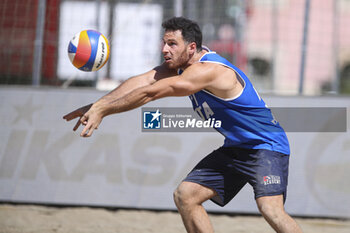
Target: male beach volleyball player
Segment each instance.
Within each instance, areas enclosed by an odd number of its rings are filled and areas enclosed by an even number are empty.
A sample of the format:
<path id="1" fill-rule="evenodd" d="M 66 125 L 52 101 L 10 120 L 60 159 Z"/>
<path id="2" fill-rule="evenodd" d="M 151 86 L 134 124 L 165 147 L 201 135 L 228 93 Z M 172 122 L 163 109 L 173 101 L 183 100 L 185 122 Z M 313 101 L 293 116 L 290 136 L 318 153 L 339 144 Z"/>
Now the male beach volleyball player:
<path id="1" fill-rule="evenodd" d="M 287 138 L 283 130 L 279 125 L 244 73 L 217 54 L 202 48 L 202 33 L 197 23 L 182 17 L 175 17 L 165 21 L 162 25 L 164 29 L 162 52 L 165 60 L 163 64 L 143 74 L 130 78 L 118 87 L 94 103 L 80 108 L 64 116 L 67 121 L 80 117 L 73 130 L 77 130 L 81 123 L 85 126 L 81 133 L 81 137 L 90 137 L 105 116 L 130 110 L 157 99 L 169 96 L 190 96 L 194 108 L 202 107 L 211 108 L 209 116 L 222 121 L 222 126 L 216 129 L 225 136 L 224 145 L 207 156 L 198 163 L 174 192 L 174 199 L 187 231 L 192 232 L 213 232 L 213 228 L 202 203 L 210 199 L 220 206 L 227 204 L 242 188 L 247 182 L 253 187 L 256 201 L 258 208 L 264 217 L 276 232 L 302 232 L 296 222 L 284 211 L 288 172 L 289 146 Z"/>

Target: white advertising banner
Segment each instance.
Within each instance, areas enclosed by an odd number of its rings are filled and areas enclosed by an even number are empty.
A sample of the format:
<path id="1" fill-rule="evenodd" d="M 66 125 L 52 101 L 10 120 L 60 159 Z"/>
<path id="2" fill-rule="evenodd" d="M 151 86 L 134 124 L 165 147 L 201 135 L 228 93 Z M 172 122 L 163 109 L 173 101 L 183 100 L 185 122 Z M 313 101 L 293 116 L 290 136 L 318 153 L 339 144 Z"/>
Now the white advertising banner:
<path id="1" fill-rule="evenodd" d="M 160 64 L 161 32 L 161 25 L 163 18 L 163 9 L 161 5 L 157 4 L 118 3 L 116 6 L 114 11 L 113 36 L 111 51 L 113 55 L 113 59 L 111 59 L 111 73 L 112 77 L 120 79 L 125 79 L 144 72 L 151 69 Z"/>
<path id="2" fill-rule="evenodd" d="M 68 46 L 70 41 L 75 35 L 83 30 L 89 30 L 87 29 L 97 30 L 107 37 L 109 39 L 108 29 L 109 25 L 109 11 L 107 2 L 100 2 L 100 8 L 98 8 L 96 2 L 86 1 L 63 1 L 60 5 L 59 38 L 58 53 L 57 76 L 61 79 L 75 79 L 94 80 L 96 76 L 105 77 L 107 72 L 105 67 L 97 72 L 85 72 L 80 70 L 73 66 L 68 57 Z M 99 20 L 99 25 L 96 24 Z"/>
<path id="3" fill-rule="evenodd" d="M 71 131 L 76 122 L 67 122 L 62 119 L 63 115 L 83 105 L 93 102 L 106 93 L 90 90 L 76 89 L 68 90 L 15 88 L 1 87 L 0 92 L 0 128 L 0 200 L 6 202 L 48 203 L 53 204 L 88 205 L 160 209 L 175 209 L 172 198 L 173 190 L 199 160 L 223 143 L 223 136 L 214 132 L 143 132 L 142 110 L 138 109 L 125 113 L 106 117 L 98 129 L 91 138 L 80 138 L 79 133 Z M 305 216 L 350 217 L 350 186 L 349 181 L 350 159 L 349 155 L 350 145 L 350 134 L 345 121 L 344 131 L 330 132 L 288 132 L 291 148 L 289 184 L 286 208 L 290 214 Z M 346 109 L 345 120 L 349 121 L 349 98 L 320 97 L 316 98 L 286 97 L 272 97 L 264 96 L 265 101 L 272 107 L 337 107 Z M 240 193 L 224 208 L 219 207 L 210 202 L 204 203 L 207 209 L 213 211 L 248 213 L 257 213 L 252 187 L 246 185 Z M 159 100 L 148 104 L 147 108 L 175 107 L 186 108 L 190 107 L 190 101 L 185 97 L 173 97 Z M 331 115 L 325 125 L 340 119 Z M 282 125 L 293 120 L 287 117 L 281 120 Z M 311 121 L 315 120 L 319 117 L 315 115 Z"/>
<path id="4" fill-rule="evenodd" d="M 60 21 L 57 74 L 60 79 L 81 80 L 94 80 L 98 75 L 98 78 L 106 78 L 107 72 L 107 66 L 96 72 L 84 72 L 74 67 L 69 60 L 67 51 L 69 43 L 73 36 L 83 30 L 91 29 L 100 31 L 109 40 L 110 50 L 110 60 L 111 66 L 110 70 L 111 78 L 118 80 L 127 78 L 151 69 L 160 64 L 160 57 L 161 25 L 163 17 L 163 9 L 161 5 L 157 4 L 123 3 L 116 4 L 113 9 L 114 15 L 113 21 L 110 22 L 110 11 L 108 2 L 101 1 L 99 7 L 96 2 L 86 1 L 63 1 L 60 6 Z M 109 32 L 109 26 L 112 22 L 112 36 Z"/>

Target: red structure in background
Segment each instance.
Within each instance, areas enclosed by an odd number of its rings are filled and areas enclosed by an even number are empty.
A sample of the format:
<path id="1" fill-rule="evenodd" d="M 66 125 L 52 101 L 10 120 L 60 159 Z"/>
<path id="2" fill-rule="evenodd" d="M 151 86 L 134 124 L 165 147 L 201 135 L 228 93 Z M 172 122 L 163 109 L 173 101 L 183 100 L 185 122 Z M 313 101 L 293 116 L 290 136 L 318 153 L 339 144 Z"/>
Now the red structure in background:
<path id="1" fill-rule="evenodd" d="M 247 64 L 247 60 L 245 51 L 243 51 L 241 44 L 241 43 L 235 40 L 235 33 L 234 29 L 231 25 L 227 24 L 222 24 L 224 25 L 221 25 L 218 31 L 218 39 L 210 42 L 208 45 L 210 49 L 218 53 L 236 66 L 243 70 L 245 69 Z"/>
<path id="2" fill-rule="evenodd" d="M 37 13 L 37 1 L 33 4 L 29 4 L 25 1 L 15 0 L 4 0 L 0 5 L 0 13 L 2 16 L 0 28 L 0 76 L 7 76 L 12 79 L 16 76 L 22 76 L 27 78 L 31 75 L 33 54 L 33 44 L 35 37 L 35 16 Z M 9 80 L 10 82 L 14 80 Z"/>
<path id="3" fill-rule="evenodd" d="M 0 25 L 0 83 L 7 84 L 30 84 L 32 75 L 33 59 L 38 4 L 38 0 L 2 0 L 0 3 L 0 12 L 1 16 Z M 45 25 L 44 41 L 43 50 L 42 77 L 42 83 L 53 84 L 56 80 L 57 47 L 58 41 L 58 26 L 59 0 L 46 0 Z"/>
<path id="4" fill-rule="evenodd" d="M 47 4 L 45 18 L 45 22 L 44 45 L 43 52 L 42 75 L 42 84 L 54 84 L 58 82 L 56 78 L 57 63 L 58 51 L 58 44 L 59 10 L 59 0 L 47 0 Z"/>

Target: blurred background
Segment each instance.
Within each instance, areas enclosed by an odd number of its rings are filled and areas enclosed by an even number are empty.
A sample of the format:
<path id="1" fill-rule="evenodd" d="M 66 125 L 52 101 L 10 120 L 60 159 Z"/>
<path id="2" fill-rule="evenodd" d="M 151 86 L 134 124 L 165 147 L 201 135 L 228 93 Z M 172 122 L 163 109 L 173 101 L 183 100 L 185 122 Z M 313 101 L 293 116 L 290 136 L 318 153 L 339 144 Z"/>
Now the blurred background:
<path id="1" fill-rule="evenodd" d="M 174 16 L 185 16 L 198 22 L 204 34 L 204 44 L 222 55 L 246 72 L 260 92 L 285 95 L 311 95 L 350 94 L 350 0 L 321 0 L 317 1 L 305 0 L 172 0 L 83 0 L 1 0 L 0 8 L 0 84 L 8 85 L 61 86 L 87 86 L 104 90 L 112 88 L 130 76 L 144 72 L 162 62 L 160 48 L 162 32 L 161 23 L 164 19 Z M 90 73 L 79 71 L 70 64 L 67 54 L 68 43 L 74 35 L 84 29 L 94 29 L 101 32 L 109 39 L 111 46 L 110 62 L 98 72 Z"/>

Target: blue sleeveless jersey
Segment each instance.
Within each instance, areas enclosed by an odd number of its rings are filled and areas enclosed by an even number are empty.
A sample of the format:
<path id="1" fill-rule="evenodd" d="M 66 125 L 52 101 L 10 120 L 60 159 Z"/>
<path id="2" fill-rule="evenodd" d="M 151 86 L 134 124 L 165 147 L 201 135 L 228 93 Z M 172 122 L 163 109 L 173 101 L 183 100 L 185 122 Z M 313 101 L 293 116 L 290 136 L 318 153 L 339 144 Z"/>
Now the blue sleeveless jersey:
<path id="1" fill-rule="evenodd" d="M 271 110 L 267 107 L 265 103 L 258 94 L 246 75 L 239 69 L 225 59 L 214 52 L 208 52 L 201 58 L 199 62 L 207 62 L 220 64 L 233 70 L 243 87 L 243 91 L 237 97 L 230 99 L 223 99 L 212 94 L 206 90 L 202 90 L 189 96 L 192 102 L 193 108 L 196 112 L 206 120 L 211 118 L 212 120 L 221 121 L 221 126 L 215 129 L 225 137 L 224 147 L 237 147 L 251 149 L 265 149 L 280 152 L 286 154 L 290 154 L 289 143 L 286 135 L 283 129 L 272 115 Z"/>

